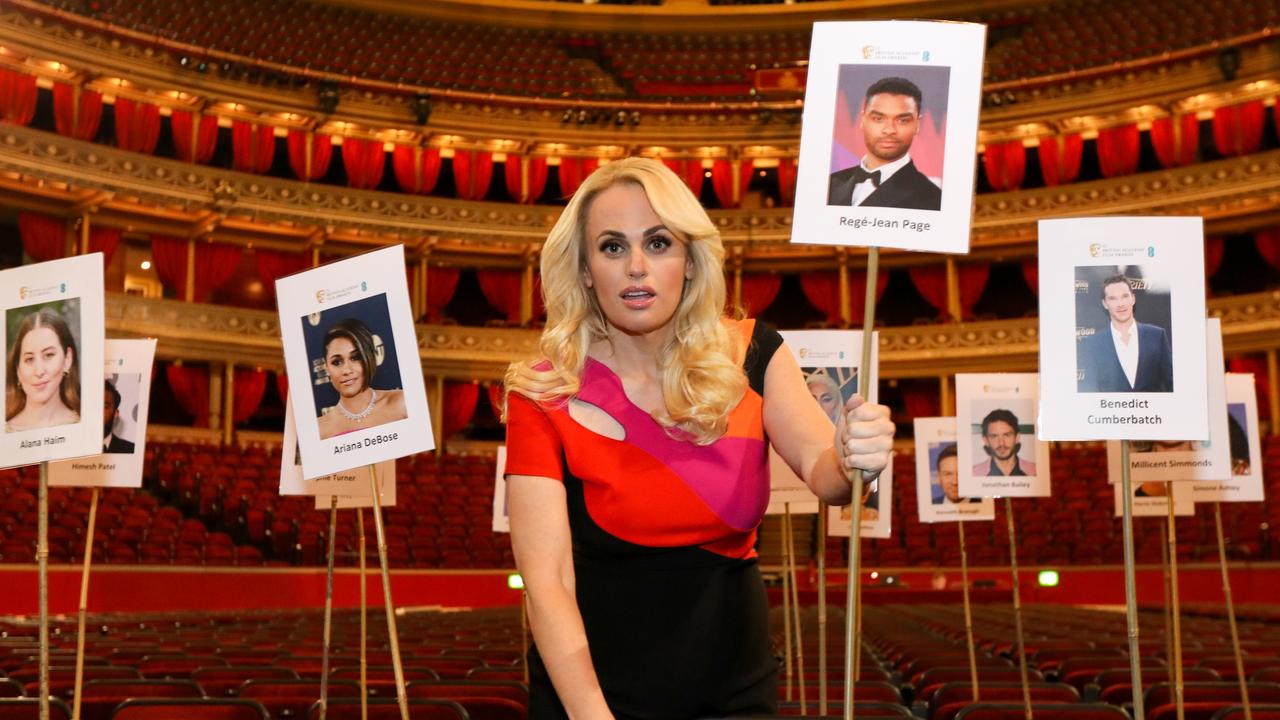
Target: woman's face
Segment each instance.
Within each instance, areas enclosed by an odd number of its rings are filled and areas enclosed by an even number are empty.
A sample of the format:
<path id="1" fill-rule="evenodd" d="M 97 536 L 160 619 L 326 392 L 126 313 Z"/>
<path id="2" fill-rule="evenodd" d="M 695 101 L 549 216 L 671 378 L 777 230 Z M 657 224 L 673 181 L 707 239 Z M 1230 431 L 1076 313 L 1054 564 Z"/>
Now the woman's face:
<path id="1" fill-rule="evenodd" d="M 829 384 L 819 380 L 808 382 L 808 388 L 811 394 L 818 403 L 826 415 L 834 421 L 838 415 L 840 404 L 838 395 L 833 388 Z"/>
<path id="2" fill-rule="evenodd" d="M 47 327 L 37 327 L 28 332 L 21 341 L 17 376 L 29 403 L 41 405 L 49 402 L 59 394 L 63 374 L 69 370 L 74 359 L 72 352 L 69 348 L 63 348 L 55 332 Z"/>
<path id="3" fill-rule="evenodd" d="M 352 397 L 362 391 L 364 385 L 362 381 L 365 370 L 364 359 L 353 342 L 345 337 L 337 337 L 330 342 L 326 348 L 326 366 L 331 384 L 342 397 Z"/>
<path id="4" fill-rule="evenodd" d="M 595 197 L 588 210 L 585 229 L 586 275 L 584 282 L 595 291 L 598 302 L 609 324 L 628 334 L 641 335 L 662 329 L 672 319 L 682 297 L 684 282 L 692 277 L 692 265 L 686 244 L 666 228 L 651 206 L 643 189 L 633 183 L 620 183 L 607 188 Z"/>

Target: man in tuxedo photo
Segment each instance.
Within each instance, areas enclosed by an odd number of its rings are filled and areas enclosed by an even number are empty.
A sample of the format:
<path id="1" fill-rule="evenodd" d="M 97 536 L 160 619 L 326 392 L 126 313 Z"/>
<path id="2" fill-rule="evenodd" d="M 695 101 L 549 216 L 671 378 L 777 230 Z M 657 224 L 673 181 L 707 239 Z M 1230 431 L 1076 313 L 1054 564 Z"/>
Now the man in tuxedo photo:
<path id="1" fill-rule="evenodd" d="M 983 448 L 990 460 L 973 465 L 972 475 L 976 477 L 999 476 L 1036 476 L 1036 467 L 1033 462 L 1019 458 L 1018 454 L 1021 447 L 1019 439 L 1019 422 L 1017 416 L 1010 410 L 1001 408 L 993 410 L 986 415 L 981 424 Z"/>
<path id="2" fill-rule="evenodd" d="M 1128 279 L 1120 273 L 1103 279 L 1101 291 L 1101 303 L 1108 314 L 1108 327 L 1080 341 L 1078 354 L 1079 366 L 1084 371 L 1078 382 L 1078 392 L 1173 392 L 1173 378 L 1171 345 L 1167 332 L 1159 326 L 1138 322 L 1134 315 L 1136 299 Z"/>
<path id="3" fill-rule="evenodd" d="M 859 119 L 867 152 L 859 165 L 830 174 L 828 205 L 883 207 L 938 211 L 941 205 L 941 189 L 915 167 L 909 153 L 913 141 L 920 128 L 922 95 L 918 86 L 910 80 L 899 77 L 887 77 L 876 81 L 867 89 Z"/>
<path id="4" fill-rule="evenodd" d="M 135 447 L 134 443 L 126 440 L 114 434 L 113 430 L 122 399 L 120 394 L 111 381 L 107 380 L 105 386 L 103 407 L 104 429 L 103 452 L 109 454 L 132 454 Z"/>

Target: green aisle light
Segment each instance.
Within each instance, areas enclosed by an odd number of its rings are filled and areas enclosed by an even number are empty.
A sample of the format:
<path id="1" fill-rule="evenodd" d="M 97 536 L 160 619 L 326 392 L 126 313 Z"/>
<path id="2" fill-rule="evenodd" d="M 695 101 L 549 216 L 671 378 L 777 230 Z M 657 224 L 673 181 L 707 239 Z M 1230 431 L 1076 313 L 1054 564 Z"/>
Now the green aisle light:
<path id="1" fill-rule="evenodd" d="M 1059 573 L 1055 570 L 1041 570 L 1038 576 L 1038 584 L 1042 587 L 1056 587 L 1059 585 L 1060 579 Z"/>

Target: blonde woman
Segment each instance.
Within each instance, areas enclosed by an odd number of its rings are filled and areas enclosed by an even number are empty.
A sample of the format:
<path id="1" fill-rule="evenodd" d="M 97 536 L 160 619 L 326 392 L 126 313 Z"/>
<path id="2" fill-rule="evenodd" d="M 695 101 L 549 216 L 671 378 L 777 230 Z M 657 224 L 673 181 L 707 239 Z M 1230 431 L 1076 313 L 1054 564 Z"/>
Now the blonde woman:
<path id="1" fill-rule="evenodd" d="M 725 319 L 721 238 L 695 198 L 677 177 L 657 161 L 635 158 L 607 164 L 591 175 L 572 199 L 544 244 L 541 268 L 548 318 L 537 359 L 511 365 L 507 375 L 508 507 L 514 553 L 526 585 L 532 630 L 530 718 L 682 718 L 776 714 L 776 671 L 767 624 L 767 604 L 753 546 L 768 499 L 768 441 L 818 496 L 837 506 L 851 502 L 846 470 L 874 477 L 886 466 L 894 432 L 887 408 L 853 397 L 843 408 L 835 429 L 809 394 L 803 375 L 777 333 L 754 322 Z"/>

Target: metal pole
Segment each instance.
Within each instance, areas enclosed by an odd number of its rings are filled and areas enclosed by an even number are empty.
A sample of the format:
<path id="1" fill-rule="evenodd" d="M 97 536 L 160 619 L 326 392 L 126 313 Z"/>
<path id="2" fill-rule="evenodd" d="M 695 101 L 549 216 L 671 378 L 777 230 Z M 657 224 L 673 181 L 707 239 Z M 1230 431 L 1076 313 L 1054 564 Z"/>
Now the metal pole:
<path id="1" fill-rule="evenodd" d="M 1145 718 L 1143 696 L 1136 590 L 1135 565 L 1133 537 L 1133 491 L 1130 470 L 1130 446 L 1128 440 L 1121 440 L 1121 477 L 1122 487 L 1124 578 L 1126 598 L 1126 612 L 1130 659 L 1131 683 L 1133 690 L 1133 718 Z"/>
<path id="2" fill-rule="evenodd" d="M 362 508 L 357 508 L 357 517 L 359 572 L 360 631 L 360 676 L 361 716 L 362 720 L 368 720 L 367 635 L 367 586 L 366 539 Z"/>
<path id="3" fill-rule="evenodd" d="M 376 465 L 369 465 L 374 505 L 373 510 L 378 547 L 389 637 L 398 703 L 402 720 L 410 720 L 408 701 L 398 639 L 387 556 L 387 549 L 381 509 L 380 486 L 377 479 Z"/>
<path id="4" fill-rule="evenodd" d="M 966 544 L 964 529 L 964 521 L 956 522 L 958 530 L 961 562 L 963 605 L 970 671 L 973 702 L 979 702 L 980 695 L 972 617 L 969 587 Z"/>
<path id="5" fill-rule="evenodd" d="M 807 714 L 807 705 L 804 676 L 804 661 L 801 613 L 798 595 L 795 546 L 792 519 L 788 503 L 784 504 L 787 530 L 786 539 L 788 566 L 787 572 L 790 580 L 791 596 L 791 604 L 793 609 L 794 633 L 796 652 L 796 665 L 801 714 Z"/>
<path id="6" fill-rule="evenodd" d="M 329 528 L 325 602 L 322 649 L 322 671 L 319 702 L 320 720 L 326 720 L 328 699 L 330 654 L 331 650 L 334 562 L 336 535 L 336 523 L 338 500 L 338 496 L 333 495 L 331 501 Z"/>
<path id="7" fill-rule="evenodd" d="M 849 542 L 849 565 L 847 585 L 846 619 L 844 720 L 853 720 L 854 716 L 856 665 L 861 646 L 858 618 L 860 614 L 860 596 L 858 589 L 860 585 L 861 563 L 860 551 L 861 537 L 862 498 L 864 483 L 863 472 L 854 470 L 852 474 L 851 532 Z M 876 304 L 876 290 L 878 271 L 879 247 L 868 247 L 866 290 L 864 303 L 863 336 L 861 359 L 859 370 L 859 393 L 865 400 L 869 400 L 870 380 L 870 369 L 874 337 L 873 333 Z"/>
<path id="8" fill-rule="evenodd" d="M 49 638 L 48 593 L 48 462 L 41 462 L 39 466 L 38 495 L 38 530 L 36 556 L 38 567 L 38 602 L 39 624 L 38 634 L 39 692 L 39 720 L 50 720 Z"/>
<path id="9" fill-rule="evenodd" d="M 827 519 L 828 505 L 820 500 L 817 524 L 818 546 L 816 556 L 818 583 L 817 604 L 819 671 L 819 714 L 825 716 L 828 711 L 828 701 L 827 697 L 828 687 L 827 608 L 826 557 Z"/>
<path id="10" fill-rule="evenodd" d="M 1009 538 L 1012 587 L 1017 649 L 1019 657 L 1019 667 L 1023 698 L 1025 720 L 1033 720 L 1033 714 L 1030 694 L 1022 615 L 1019 574 L 1017 562 L 1016 531 L 1011 498 L 1005 496 L 1005 507 Z"/>
<path id="11" fill-rule="evenodd" d="M 1174 695 L 1177 720 L 1184 720 L 1185 716 L 1180 620 L 1176 534 L 1175 509 L 1172 486 L 1168 486 L 1166 495 L 1168 515 L 1167 539 L 1170 562 L 1170 583 L 1172 603 L 1171 607 L 1173 626 L 1173 640 L 1174 654 L 1172 660 L 1174 664 Z"/>
<path id="12" fill-rule="evenodd" d="M 1164 601 L 1163 612 L 1165 648 L 1167 664 L 1167 680 L 1171 685 L 1174 681 L 1173 652 L 1172 610 L 1171 589 L 1171 576 L 1169 568 L 1169 552 L 1167 543 L 1161 543 L 1163 580 Z M 1162 533 L 1167 536 L 1167 519 L 1161 518 Z"/>
<path id="13" fill-rule="evenodd" d="M 1247 678 L 1245 674 L 1237 623 L 1229 577 L 1221 513 L 1221 502 L 1214 502 L 1216 530 L 1225 601 L 1231 635 L 1244 716 L 1244 720 L 1252 720 L 1251 704 L 1249 699 Z"/>
<path id="14" fill-rule="evenodd" d="M 91 495 L 91 501 L 88 518 L 79 602 L 78 618 L 77 648 L 73 692 L 73 705 L 72 720 L 80 720 L 81 713 L 85 643 L 88 592 L 94 534 L 95 536 L 96 514 L 100 492 L 99 487 L 93 487 Z"/>
<path id="15" fill-rule="evenodd" d="M 790 586 L 792 579 L 789 571 L 787 535 L 789 531 L 789 511 L 779 518 L 780 522 L 779 547 L 781 552 L 784 638 L 784 699 L 789 702 L 793 700 L 793 683 L 794 679 L 791 610 L 791 599 Z M 789 509 L 789 503 L 784 506 Z"/>
<path id="16" fill-rule="evenodd" d="M 528 661 L 529 645 L 529 622 L 527 610 L 528 594 L 526 589 L 522 589 L 521 616 L 522 651 L 523 669 L 523 679 L 527 686 L 529 682 L 529 665 Z"/>

